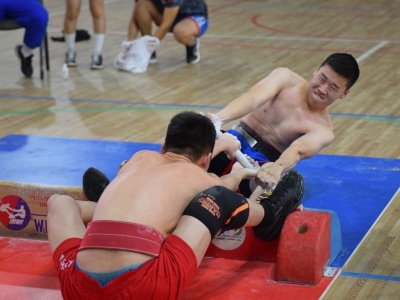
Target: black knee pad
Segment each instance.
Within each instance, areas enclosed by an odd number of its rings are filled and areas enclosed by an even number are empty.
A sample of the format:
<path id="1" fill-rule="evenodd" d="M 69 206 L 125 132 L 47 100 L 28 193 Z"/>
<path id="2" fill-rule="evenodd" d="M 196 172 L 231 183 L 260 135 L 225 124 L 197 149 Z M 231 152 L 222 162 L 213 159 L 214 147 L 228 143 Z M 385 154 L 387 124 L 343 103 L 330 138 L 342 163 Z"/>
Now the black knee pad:
<path id="1" fill-rule="evenodd" d="M 227 230 L 241 228 L 246 224 L 249 214 L 249 205 L 246 198 L 222 186 L 214 186 L 202 192 L 195 196 L 186 208 L 182 215 L 188 215 L 194 217 L 203 223 L 209 229 L 212 239 L 220 229 L 223 228 Z"/>

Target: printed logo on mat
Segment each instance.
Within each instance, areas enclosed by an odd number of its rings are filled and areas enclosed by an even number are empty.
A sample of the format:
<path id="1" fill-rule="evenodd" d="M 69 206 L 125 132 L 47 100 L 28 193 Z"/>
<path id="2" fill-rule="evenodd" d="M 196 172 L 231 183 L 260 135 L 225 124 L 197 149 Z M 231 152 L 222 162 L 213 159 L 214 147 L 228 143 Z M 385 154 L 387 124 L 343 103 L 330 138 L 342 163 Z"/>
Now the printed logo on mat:
<path id="1" fill-rule="evenodd" d="M 245 239 L 246 235 L 246 231 L 243 227 L 239 229 L 231 230 L 220 233 L 217 234 L 212 241 L 213 244 L 217 247 L 223 250 L 233 250 L 239 248 L 243 243 Z"/>
<path id="2" fill-rule="evenodd" d="M 11 230 L 15 230 L 16 231 L 21 230 L 25 228 L 29 222 L 30 218 L 30 210 L 28 205 L 23 199 L 18 196 L 14 195 L 7 195 L 1 199 L 0 204 L 0 222 L 6 227 Z"/>

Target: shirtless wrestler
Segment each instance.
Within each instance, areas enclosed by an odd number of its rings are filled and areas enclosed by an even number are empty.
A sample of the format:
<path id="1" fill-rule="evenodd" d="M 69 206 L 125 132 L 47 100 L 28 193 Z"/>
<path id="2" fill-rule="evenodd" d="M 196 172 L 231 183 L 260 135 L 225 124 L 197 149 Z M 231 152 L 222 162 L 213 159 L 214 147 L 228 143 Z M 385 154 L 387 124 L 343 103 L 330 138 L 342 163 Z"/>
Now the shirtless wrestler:
<path id="1" fill-rule="evenodd" d="M 288 68 L 277 68 L 242 95 L 230 103 L 218 113 L 209 115 L 213 122 L 222 124 L 239 119 L 239 123 L 228 132 L 237 136 L 241 143 L 241 151 L 256 160 L 264 163 L 257 175 L 257 182 L 267 189 L 273 189 L 282 177 L 292 169 L 300 160 L 311 157 L 333 142 L 335 137 L 328 108 L 334 102 L 345 97 L 359 76 L 359 68 L 357 62 L 352 55 L 345 53 L 335 53 L 328 56 L 314 73 L 312 79 L 308 81 Z M 225 154 L 221 153 L 211 163 L 209 171 L 218 174 L 222 174 L 230 163 Z M 241 192 L 246 195 L 252 191 L 248 189 L 248 185 L 241 185 Z"/>
<path id="2" fill-rule="evenodd" d="M 261 205 L 233 192 L 241 180 L 255 175 L 253 170 L 237 167 L 225 176 L 219 177 L 207 172 L 215 141 L 215 127 L 207 117 L 191 112 L 184 112 L 173 117 L 169 125 L 161 153 L 150 151 L 139 151 L 122 167 L 117 175 L 108 185 L 97 202 L 79 201 L 64 195 L 52 195 L 48 201 L 48 236 L 64 299 L 131 299 L 138 296 L 142 299 L 179 299 L 195 273 L 211 240 L 221 228 L 225 230 L 261 224 L 273 232 L 281 227 L 287 215 L 299 205 L 301 196 L 272 198 Z"/>

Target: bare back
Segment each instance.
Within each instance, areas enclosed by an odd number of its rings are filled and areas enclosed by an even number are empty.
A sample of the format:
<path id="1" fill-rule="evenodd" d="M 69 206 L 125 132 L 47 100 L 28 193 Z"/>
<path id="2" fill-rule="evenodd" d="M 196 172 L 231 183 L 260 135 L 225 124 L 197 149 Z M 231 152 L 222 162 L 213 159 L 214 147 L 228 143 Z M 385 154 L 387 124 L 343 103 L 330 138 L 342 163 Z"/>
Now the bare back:
<path id="1" fill-rule="evenodd" d="M 220 184 L 220 178 L 211 175 L 187 159 L 173 154 L 162 154 L 150 151 L 141 151 L 133 156 L 129 161 L 120 171 L 114 180 L 109 184 L 98 202 L 94 215 L 92 220 L 115 220 L 133 222 L 153 227 L 165 237 L 174 230 L 185 208 L 196 194 L 209 187 Z M 137 263 L 141 263 L 151 258 L 146 255 L 125 251 L 93 249 L 79 252 L 78 261 L 82 267 L 88 266 L 91 270 L 99 272 Z M 95 265 L 97 270 L 92 270 Z"/>
<path id="2" fill-rule="evenodd" d="M 312 111 L 309 107 L 307 101 L 308 94 L 310 91 L 310 84 L 302 77 L 288 69 L 284 68 L 282 72 L 285 72 L 285 81 L 282 87 L 275 97 L 266 101 L 260 107 L 241 119 L 245 123 L 257 133 L 265 141 L 271 144 L 278 150 L 282 152 L 295 140 L 301 136 L 321 126 L 331 130 L 331 121 L 327 110 Z M 266 79 L 265 83 L 260 82 L 259 89 L 269 89 L 268 82 Z"/>
<path id="3" fill-rule="evenodd" d="M 216 183 L 219 179 L 212 177 L 205 171 L 191 162 L 184 160 L 169 159 L 168 154 L 161 154 L 149 151 L 144 151 L 135 155 L 121 170 L 118 175 L 105 190 L 99 202 L 92 220 L 107 219 L 134 222 L 154 227 L 165 236 L 174 229 L 183 211 L 191 199 L 202 190 Z"/>

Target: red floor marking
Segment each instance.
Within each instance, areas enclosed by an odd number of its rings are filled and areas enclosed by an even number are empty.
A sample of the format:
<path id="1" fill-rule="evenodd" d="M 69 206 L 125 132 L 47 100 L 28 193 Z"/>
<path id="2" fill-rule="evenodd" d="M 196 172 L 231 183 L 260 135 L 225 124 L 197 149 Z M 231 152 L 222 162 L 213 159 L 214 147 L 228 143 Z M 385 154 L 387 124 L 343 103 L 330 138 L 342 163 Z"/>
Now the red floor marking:
<path id="1" fill-rule="evenodd" d="M 63 300 L 60 290 L 56 290 L 41 288 L 36 288 L 21 286 L 11 286 L 0 284 L 0 299 L 26 300 Z"/>
<path id="2" fill-rule="evenodd" d="M 0 299 L 31 300 L 61 300 L 60 284 L 56 275 L 51 256 L 51 252 L 47 241 L 42 241 L 14 238 L 0 237 Z"/>
<path id="3" fill-rule="evenodd" d="M 333 279 L 324 277 L 316 286 L 282 283 L 277 282 L 273 280 L 275 264 L 271 263 L 243 261 L 218 258 L 206 258 L 203 261 L 184 298 L 188 300 L 213 299 L 223 300 L 228 299 L 236 300 L 240 299 L 247 300 L 265 299 L 306 300 L 318 299 L 332 280 Z"/>

